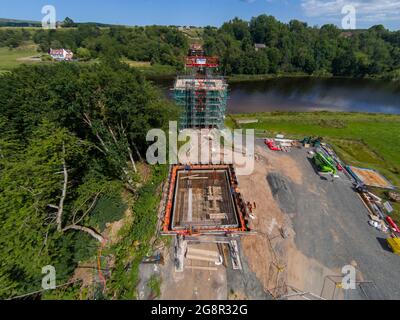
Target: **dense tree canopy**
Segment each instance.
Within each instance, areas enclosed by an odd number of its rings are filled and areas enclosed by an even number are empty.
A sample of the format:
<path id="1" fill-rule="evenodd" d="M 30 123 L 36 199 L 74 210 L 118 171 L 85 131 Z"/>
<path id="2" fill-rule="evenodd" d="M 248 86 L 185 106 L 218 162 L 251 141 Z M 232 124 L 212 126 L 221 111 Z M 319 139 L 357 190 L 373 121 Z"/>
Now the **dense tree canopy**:
<path id="1" fill-rule="evenodd" d="M 105 197 L 120 197 L 123 188 L 134 194 L 138 187 L 138 172 L 136 163 L 147 148 L 146 133 L 151 128 L 164 128 L 168 120 L 174 117 L 175 109 L 157 90 L 140 75 L 129 67 L 115 62 L 87 67 L 63 63 L 55 65 L 37 66 L 24 66 L 0 78 L 0 235 L 0 297 L 5 298 L 41 288 L 42 266 L 51 265 L 56 267 L 58 284 L 67 280 L 83 253 L 75 248 L 80 245 L 103 240 L 99 226 L 92 218 L 93 212 L 101 210 L 96 206 Z"/>
<path id="2" fill-rule="evenodd" d="M 400 68 L 399 43 L 400 31 L 391 32 L 382 26 L 376 26 L 366 30 L 343 31 L 332 25 L 325 25 L 320 28 L 307 26 L 307 24 L 293 19 L 287 24 L 279 22 L 272 16 L 262 15 L 252 19 L 250 23 L 236 18 L 226 23 L 220 29 L 209 27 L 205 28 L 204 33 L 205 48 L 208 54 L 218 55 L 222 57 L 223 67 L 227 74 L 245 74 L 286 73 L 300 72 L 310 74 L 361 77 L 387 74 L 391 72 L 396 73 Z M 255 50 L 254 44 L 265 44 L 265 49 Z"/>
<path id="3" fill-rule="evenodd" d="M 263 15 L 253 18 L 249 22 L 236 18 L 223 24 L 220 28 L 208 27 L 203 29 L 203 41 L 207 54 L 221 56 L 223 70 L 227 75 L 236 74 L 299 73 L 357 77 L 374 76 L 384 76 L 396 78 L 400 72 L 400 31 L 392 32 L 379 25 L 366 30 L 342 30 L 333 25 L 325 25 L 319 28 L 310 26 L 298 20 L 293 20 L 288 23 L 281 23 L 272 16 Z M 95 58 L 110 54 L 138 61 L 147 61 L 181 68 L 189 45 L 189 39 L 177 27 L 169 26 L 127 27 L 115 26 L 104 28 L 88 24 L 79 25 L 75 28 L 67 28 L 56 30 L 41 30 L 29 31 L 21 29 L 0 29 L 0 46 L 16 47 L 27 40 L 33 39 L 42 52 L 47 52 L 50 47 L 64 47 L 73 50 L 80 59 Z M 254 44 L 265 44 L 265 49 L 255 50 Z M 72 22 L 66 18 L 68 27 L 74 24 Z"/>

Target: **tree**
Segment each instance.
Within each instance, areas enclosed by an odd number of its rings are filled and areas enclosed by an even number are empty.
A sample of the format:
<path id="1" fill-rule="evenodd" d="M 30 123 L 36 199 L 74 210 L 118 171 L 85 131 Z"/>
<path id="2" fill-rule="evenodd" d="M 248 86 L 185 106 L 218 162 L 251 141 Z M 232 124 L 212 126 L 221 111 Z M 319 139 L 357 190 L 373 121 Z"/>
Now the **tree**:
<path id="1" fill-rule="evenodd" d="M 88 60 L 92 57 L 91 56 L 90 50 L 89 50 L 85 48 L 78 48 L 76 54 L 79 59 L 84 60 Z"/>
<path id="2" fill-rule="evenodd" d="M 273 73 L 277 73 L 279 69 L 279 65 L 281 61 L 281 52 L 276 48 L 268 48 L 266 52 L 267 52 L 268 59 L 270 63 L 270 72 Z"/>
<path id="3" fill-rule="evenodd" d="M 0 279 L 1 283 L 0 298 L 7 298 L 40 289 L 42 276 L 41 268 L 49 264 L 57 267 L 57 281 L 67 281 L 74 269 L 78 260 L 75 250 L 81 234 L 90 238 L 84 241 L 104 242 L 102 231 L 92 220 L 93 214 L 102 210 L 99 205 L 104 197 L 116 192 L 120 197 L 123 187 L 135 196 L 141 181 L 135 167 L 147 145 L 145 137 L 148 129 L 156 127 L 164 128 L 172 116 L 174 107 L 163 99 L 160 93 L 138 73 L 117 61 L 106 65 L 82 66 L 74 64 L 63 64 L 19 67 L 10 74 L 0 78 L 0 99 L 4 99 L 0 109 L 0 230 Z"/>
<path id="4" fill-rule="evenodd" d="M 247 22 L 236 17 L 232 20 L 222 25 L 221 30 L 224 32 L 230 33 L 235 39 L 241 41 L 245 38 L 250 37 L 249 25 L 248 22 Z"/>
<path id="5" fill-rule="evenodd" d="M 72 19 L 68 17 L 66 17 L 63 22 L 63 27 L 67 28 L 71 27 L 75 27 L 76 25 Z"/>

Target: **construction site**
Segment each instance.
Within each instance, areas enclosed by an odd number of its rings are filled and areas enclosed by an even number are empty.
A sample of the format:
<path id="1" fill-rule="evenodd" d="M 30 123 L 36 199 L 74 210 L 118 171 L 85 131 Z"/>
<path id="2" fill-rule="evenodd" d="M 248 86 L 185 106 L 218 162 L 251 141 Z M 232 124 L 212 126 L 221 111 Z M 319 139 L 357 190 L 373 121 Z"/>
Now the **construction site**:
<path id="1" fill-rule="evenodd" d="M 170 178 L 170 188 L 167 207 L 165 216 L 164 233 L 189 234 L 195 232 L 208 232 L 221 233 L 239 231 L 246 231 L 245 223 L 243 218 L 244 214 L 244 203 L 237 191 L 237 180 L 232 166 L 217 165 L 213 166 L 192 166 L 190 169 L 183 166 L 173 166 Z"/>
<path id="2" fill-rule="evenodd" d="M 160 299 L 167 300 L 284 299 L 326 300 L 339 299 L 400 299 L 400 281 L 399 239 L 400 231 L 389 215 L 390 209 L 381 199 L 373 194 L 368 187 L 394 188 L 388 180 L 376 171 L 348 166 L 337 156 L 331 147 L 320 139 L 306 138 L 302 141 L 287 139 L 283 136 L 256 138 L 254 171 L 249 175 L 236 175 L 235 165 L 194 162 L 172 165 L 164 187 L 159 213 L 159 233 L 173 241 L 157 253 L 163 256 L 163 264 L 141 266 L 142 281 L 139 287 L 140 296 L 146 299 L 146 276 L 155 273 L 163 279 Z M 204 141 L 210 140 L 210 135 L 201 133 L 199 129 L 223 129 L 228 92 L 228 86 L 223 78 L 215 74 L 218 66 L 218 58 L 205 56 L 200 46 L 193 46 L 187 59 L 185 75 L 178 75 L 173 89 L 176 101 L 182 108 L 181 129 L 196 129 Z M 347 290 L 343 284 L 345 266 L 356 269 L 355 288 Z"/>
<path id="3" fill-rule="evenodd" d="M 246 205 L 240 194 L 234 165 L 224 164 L 211 164 L 211 157 L 209 164 L 191 159 L 191 162 L 171 166 L 167 184 L 168 188 L 164 195 L 162 203 L 162 235 L 173 237 L 174 241 L 173 264 L 175 273 L 184 275 L 188 272 L 218 272 L 218 268 L 226 268 L 227 254 L 234 270 L 242 270 L 237 240 L 239 236 L 248 233 L 246 219 Z M 184 74 L 178 75 L 173 88 L 176 103 L 182 110 L 180 125 L 181 130 L 186 129 L 197 130 L 201 139 L 209 139 L 204 134 L 204 129 L 213 129 L 220 130 L 224 129 L 228 90 L 226 80 L 216 73 L 219 63 L 218 58 L 206 56 L 200 45 L 195 45 L 190 49 L 186 61 Z"/>
<path id="4" fill-rule="evenodd" d="M 218 57 L 206 57 L 200 46 L 194 46 L 190 51 L 185 64 L 186 70 L 184 74 L 177 77 L 174 87 L 174 96 L 176 104 L 183 110 L 180 125 L 180 129 L 202 129 L 207 128 L 212 129 L 214 128 L 222 130 L 224 126 L 227 102 L 228 90 L 228 86 L 224 78 L 214 73 L 214 71 L 219 65 Z"/>

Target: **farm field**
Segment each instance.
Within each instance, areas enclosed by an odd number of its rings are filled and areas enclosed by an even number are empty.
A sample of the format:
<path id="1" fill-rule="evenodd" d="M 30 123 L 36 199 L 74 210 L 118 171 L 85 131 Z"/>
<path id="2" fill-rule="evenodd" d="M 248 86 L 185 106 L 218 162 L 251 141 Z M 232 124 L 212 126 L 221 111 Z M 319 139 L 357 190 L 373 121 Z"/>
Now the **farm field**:
<path id="1" fill-rule="evenodd" d="M 21 65 L 26 64 L 36 64 L 40 63 L 44 64 L 48 64 L 55 63 L 52 61 L 42 61 L 41 57 L 45 54 L 36 50 L 37 46 L 33 44 L 29 45 L 23 46 L 13 49 L 6 47 L 0 47 L 0 75 L 7 73 L 11 71 Z M 133 63 L 129 61 L 124 61 L 133 67 L 146 69 L 148 67 L 146 62 L 137 63 Z M 88 61 L 80 61 L 77 63 L 84 65 L 94 64 L 100 61 L 97 59 L 92 59 Z"/>
<path id="2" fill-rule="evenodd" d="M 40 57 L 41 54 L 37 52 L 35 45 L 27 45 L 15 49 L 11 49 L 6 47 L 0 47 L 0 74 L 6 72 L 4 71 L 9 71 L 17 67 L 22 64 L 37 63 L 28 59 L 34 56 Z"/>

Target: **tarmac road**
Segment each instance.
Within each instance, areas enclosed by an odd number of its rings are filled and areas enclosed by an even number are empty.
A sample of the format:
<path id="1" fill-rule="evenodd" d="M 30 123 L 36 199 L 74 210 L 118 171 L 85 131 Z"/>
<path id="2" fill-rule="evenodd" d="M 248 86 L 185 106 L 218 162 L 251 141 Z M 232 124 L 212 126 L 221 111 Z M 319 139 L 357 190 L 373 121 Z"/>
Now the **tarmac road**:
<path id="1" fill-rule="evenodd" d="M 329 268 L 335 270 L 341 270 L 343 266 L 356 263 L 357 267 L 361 272 L 362 279 L 366 281 L 373 281 L 375 285 L 365 285 L 363 295 L 361 289 L 355 290 L 346 290 L 345 297 L 349 299 L 381 299 L 400 299 L 400 257 L 392 253 L 385 243 L 386 235 L 368 225 L 368 212 L 357 193 L 353 191 L 351 183 L 344 175 L 334 181 L 329 177 L 326 181 L 319 176 L 308 159 L 306 150 L 295 149 L 289 155 L 295 159 L 303 174 L 303 183 L 299 185 L 280 175 L 269 175 L 267 179 L 276 199 L 284 212 L 290 215 L 296 235 L 295 240 L 296 246 L 306 255 L 317 260 Z"/>

